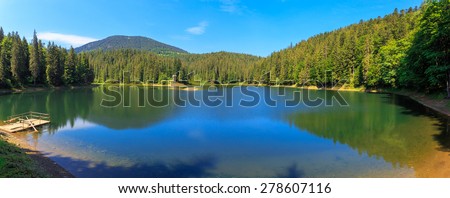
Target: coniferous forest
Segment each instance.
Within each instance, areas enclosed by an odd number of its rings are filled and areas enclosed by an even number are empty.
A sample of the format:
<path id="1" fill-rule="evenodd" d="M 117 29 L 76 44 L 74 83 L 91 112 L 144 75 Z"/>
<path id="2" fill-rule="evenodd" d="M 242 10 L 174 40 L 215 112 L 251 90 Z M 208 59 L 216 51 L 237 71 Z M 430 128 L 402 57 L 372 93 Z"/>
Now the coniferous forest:
<path id="1" fill-rule="evenodd" d="M 0 88 L 4 88 L 21 87 L 29 85 L 48 85 L 52 86 L 73 85 L 83 85 L 92 83 L 94 76 L 85 53 L 76 54 L 73 48 L 69 50 L 56 45 L 53 43 L 49 43 L 46 48 L 43 43 L 37 37 L 35 31 L 31 43 L 24 38 L 21 39 L 17 32 L 13 32 L 5 35 L 2 28 L 0 26 L 0 38 L 1 42 L 0 49 Z"/>
<path id="2" fill-rule="evenodd" d="M 0 88 L 7 88 L 40 85 L 60 86 L 110 82 L 135 83 L 163 82 L 171 79 L 176 74 L 179 80 L 191 81 L 196 80 L 225 83 L 238 82 L 295 85 L 314 85 L 320 87 L 341 86 L 375 88 L 394 88 L 403 87 L 428 92 L 442 92 L 447 89 L 450 75 L 450 0 L 435 0 L 425 2 L 420 8 L 411 8 L 404 10 L 394 10 L 391 14 L 350 25 L 330 32 L 322 33 L 282 50 L 273 53 L 265 58 L 242 54 L 223 52 L 204 54 L 195 54 L 181 53 L 164 55 L 142 50 L 125 49 L 110 51 L 94 51 L 77 53 L 72 49 L 68 50 L 50 43 L 46 46 L 36 37 L 36 32 L 30 44 L 25 38 L 21 39 L 16 31 L 5 35 L 0 28 Z"/>

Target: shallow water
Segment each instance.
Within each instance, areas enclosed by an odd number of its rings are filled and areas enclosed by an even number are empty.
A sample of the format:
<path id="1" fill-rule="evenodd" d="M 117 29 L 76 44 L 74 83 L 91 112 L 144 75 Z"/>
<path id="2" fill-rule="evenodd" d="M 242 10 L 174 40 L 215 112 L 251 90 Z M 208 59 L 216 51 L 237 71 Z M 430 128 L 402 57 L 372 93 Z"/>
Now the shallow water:
<path id="1" fill-rule="evenodd" d="M 201 98 L 207 90 L 191 91 L 180 91 L 164 88 L 123 87 L 115 89 L 97 88 L 88 88 L 7 95 L 0 96 L 0 120 L 10 115 L 29 111 L 48 112 L 52 118 L 51 125 L 41 128 L 40 133 L 22 132 L 15 135 L 26 140 L 77 177 L 450 177 L 450 136 L 447 118 L 437 116 L 430 110 L 407 98 L 388 94 L 374 94 L 350 92 L 339 92 L 348 105 L 341 107 L 328 91 L 309 91 L 309 98 L 323 98 L 327 101 L 333 101 L 333 106 L 322 104 L 315 107 L 307 107 L 304 102 L 292 107 L 286 107 L 283 102 L 292 98 L 296 89 L 287 89 L 280 93 L 278 88 L 252 87 L 247 89 L 265 98 L 264 94 L 269 95 L 279 105 L 270 106 L 262 101 L 252 108 L 238 105 L 240 100 L 251 100 L 250 96 L 241 93 L 240 88 L 221 88 L 228 96 L 228 102 L 215 107 L 209 107 L 202 102 L 200 106 L 188 105 L 182 108 L 176 98 Z M 124 101 L 116 107 L 101 107 L 102 99 L 111 100 L 112 89 L 125 93 Z M 149 104 L 139 107 L 147 98 L 154 96 L 169 105 L 162 107 L 154 107 Z"/>

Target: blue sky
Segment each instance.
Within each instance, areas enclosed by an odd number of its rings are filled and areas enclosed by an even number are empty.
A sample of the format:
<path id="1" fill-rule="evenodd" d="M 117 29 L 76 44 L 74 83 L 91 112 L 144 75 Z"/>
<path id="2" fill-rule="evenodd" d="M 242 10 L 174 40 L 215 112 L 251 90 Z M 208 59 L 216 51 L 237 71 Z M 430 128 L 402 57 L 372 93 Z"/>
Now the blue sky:
<path id="1" fill-rule="evenodd" d="M 320 1 L 286 0 L 259 1 L 231 0 L 133 0 L 125 1 L 103 0 L 75 0 L 71 1 L 53 0 L 0 0 L 0 24 L 5 32 L 18 31 L 20 35 L 31 38 L 34 28 L 39 33 L 39 37 L 43 40 L 52 40 L 65 47 L 72 45 L 76 47 L 91 41 L 100 39 L 113 35 L 146 36 L 165 43 L 179 47 L 193 53 L 204 53 L 222 51 L 245 53 L 262 56 L 266 56 L 272 53 L 316 34 L 359 22 L 360 18 L 366 20 L 391 13 L 395 8 L 404 9 L 420 5 L 423 0 L 324 0 Z"/>

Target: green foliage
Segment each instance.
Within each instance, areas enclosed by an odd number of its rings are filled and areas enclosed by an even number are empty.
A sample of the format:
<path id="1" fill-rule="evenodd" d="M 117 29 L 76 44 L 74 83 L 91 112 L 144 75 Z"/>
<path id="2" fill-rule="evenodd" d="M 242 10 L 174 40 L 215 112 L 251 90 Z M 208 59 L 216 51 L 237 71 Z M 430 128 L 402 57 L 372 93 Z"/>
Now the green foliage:
<path id="1" fill-rule="evenodd" d="M 85 54 L 77 55 L 72 47 L 68 54 L 66 49 L 55 45 L 54 43 L 50 43 L 46 49 L 37 37 L 35 30 L 31 44 L 30 45 L 24 37 L 22 40 L 17 32 L 10 33 L 6 36 L 3 36 L 3 30 L 0 26 L 0 37 L 2 37 L 0 45 L 0 88 L 5 88 L 20 87 L 32 84 L 37 85 L 48 84 L 53 86 L 70 85 L 83 85 L 92 83 L 94 78 L 93 70 L 89 64 L 89 60 Z"/>
<path id="2" fill-rule="evenodd" d="M 423 8 L 423 13 L 420 19 L 417 33 L 415 35 L 411 46 L 407 52 L 402 69 L 400 79 L 401 83 L 405 86 L 430 91 L 442 90 L 447 86 L 449 78 L 450 60 L 450 16 L 450 1 L 446 0 L 442 0 L 440 1 L 427 1 Z M 448 95 L 450 96 L 450 91 Z"/>
<path id="3" fill-rule="evenodd" d="M 211 82 L 218 83 L 233 83 L 240 82 L 289 85 L 290 84 L 325 86 L 348 85 L 352 87 L 387 88 L 394 87 L 410 87 L 432 91 L 441 91 L 446 87 L 450 74 L 450 57 L 449 53 L 450 43 L 449 0 L 427 1 L 420 9 L 396 10 L 391 14 L 364 21 L 333 31 L 320 34 L 263 58 L 242 54 L 222 52 L 203 54 L 188 54 L 181 50 L 144 37 L 135 37 L 115 36 L 75 49 L 80 51 L 94 50 L 77 54 L 71 49 L 69 53 L 64 49 L 51 44 L 45 49 L 40 42 L 34 37 L 29 56 L 25 38 L 21 41 L 17 33 L 10 34 L 3 38 L 0 48 L 0 86 L 7 87 L 18 83 L 22 84 L 27 82 L 27 77 L 32 82 L 46 82 L 53 86 L 81 84 L 88 84 L 92 82 L 142 83 L 164 83 L 177 75 L 176 80 L 185 83 Z M 40 78 L 40 65 L 46 65 L 46 79 Z M 27 71 L 28 60 L 31 65 Z"/>
<path id="4" fill-rule="evenodd" d="M 272 81 L 277 78 L 299 84 L 323 86 L 350 85 L 354 87 L 363 86 L 374 87 L 397 86 L 397 71 L 404 56 L 406 50 L 410 45 L 408 37 L 414 30 L 416 22 L 418 18 L 418 12 L 414 12 L 411 8 L 409 11 L 401 10 L 402 11 L 395 10 L 393 13 L 382 18 L 380 17 L 339 29 L 314 36 L 297 44 L 293 47 L 285 49 L 275 53 L 263 60 L 261 64 L 257 65 L 255 76 L 270 72 Z"/>
<path id="5" fill-rule="evenodd" d="M 20 85 L 25 84 L 27 79 L 28 73 L 29 63 L 29 59 L 28 44 L 25 38 L 24 37 L 21 41 L 20 37 L 17 32 L 12 34 L 12 42 L 11 57 L 10 62 L 11 64 L 12 80 Z"/>
<path id="6" fill-rule="evenodd" d="M 260 60 L 259 57 L 243 54 L 223 52 L 216 52 L 218 53 L 196 54 L 187 54 L 179 56 L 183 65 L 182 69 L 185 68 L 186 77 L 190 79 L 193 74 L 198 78 L 195 80 L 206 81 L 217 81 L 222 83 L 226 83 L 236 81 L 240 82 L 245 81 L 250 82 L 254 80 L 253 72 L 256 62 Z"/>
<path id="7" fill-rule="evenodd" d="M 77 56 L 75 53 L 74 49 L 71 47 L 67 57 L 66 60 L 64 70 L 64 81 L 66 85 L 74 85 L 77 81 L 78 83 L 79 79 L 77 75 L 76 67 L 77 63 Z"/>
<path id="8" fill-rule="evenodd" d="M 34 84 L 38 83 L 42 83 L 43 75 L 44 65 L 41 60 L 43 58 L 41 53 L 40 52 L 42 43 L 40 43 L 37 37 L 36 32 L 37 31 L 34 31 L 32 43 L 30 50 L 30 67 L 29 69 L 31 74 L 32 80 Z"/>
<path id="9" fill-rule="evenodd" d="M 127 50 L 105 51 L 95 51 L 86 53 L 89 61 L 93 68 L 95 76 L 95 82 L 117 81 L 121 83 L 128 83 L 124 81 L 140 81 L 146 83 L 160 83 L 167 80 L 172 80 L 172 75 L 177 75 L 178 81 L 184 82 L 193 80 L 194 75 L 201 81 L 218 81 L 222 82 L 237 81 L 241 81 L 251 79 L 251 67 L 260 58 L 248 55 L 222 52 L 206 54 L 184 54 L 176 56 L 176 58 L 158 55 L 150 52 L 126 49 Z M 124 71 L 126 75 L 128 79 L 124 79 Z"/>
<path id="10" fill-rule="evenodd" d="M 11 79 L 12 74 L 11 73 L 11 56 L 12 42 L 12 38 L 8 36 L 9 37 L 4 37 L 1 43 L 0 60 L 0 88 L 2 87 L 9 88 L 12 86 Z"/>
<path id="11" fill-rule="evenodd" d="M 53 86 L 59 86 L 63 84 L 63 79 L 62 77 L 64 73 L 64 67 L 63 65 L 64 61 L 62 57 L 62 55 L 61 48 L 57 46 L 53 43 L 49 43 L 48 47 L 47 48 L 48 52 L 47 53 L 47 58 L 46 63 L 47 61 L 46 74 L 48 83 Z"/>
<path id="12" fill-rule="evenodd" d="M 131 49 L 146 51 L 150 51 L 159 54 L 172 54 L 187 53 L 187 52 L 179 48 L 165 44 L 149 38 L 137 36 L 112 36 L 98 41 L 92 42 L 82 46 L 75 49 L 76 52 L 83 52 L 99 50 L 108 51 L 112 50 Z"/>

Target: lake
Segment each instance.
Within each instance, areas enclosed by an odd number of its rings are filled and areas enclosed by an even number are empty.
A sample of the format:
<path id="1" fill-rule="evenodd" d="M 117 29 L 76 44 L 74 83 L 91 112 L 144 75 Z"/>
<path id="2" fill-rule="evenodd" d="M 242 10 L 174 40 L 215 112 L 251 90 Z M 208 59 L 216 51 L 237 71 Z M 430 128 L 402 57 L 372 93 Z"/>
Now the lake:
<path id="1" fill-rule="evenodd" d="M 295 105 L 286 106 L 285 102 L 294 98 L 300 89 L 286 88 L 246 87 L 244 91 L 238 87 L 225 87 L 214 90 L 223 93 L 223 97 L 216 95 L 204 97 L 209 88 L 191 91 L 157 87 L 100 87 L 44 91 L 0 96 L 0 120 L 4 120 L 10 115 L 31 111 L 50 113 L 52 123 L 36 132 L 19 132 L 16 136 L 23 139 L 77 177 L 260 177 L 450 177 L 450 135 L 447 118 L 437 115 L 429 109 L 406 97 L 388 94 L 374 94 L 354 92 L 338 92 L 342 98 L 335 98 L 337 92 L 320 90 L 297 94 L 301 100 Z M 198 100 L 183 104 L 189 98 Z M 314 99 L 323 99 L 319 105 Z M 208 103 L 199 99 L 211 99 Z M 256 97 L 262 101 L 255 102 Z M 215 103 L 221 99 L 223 103 Z"/>

